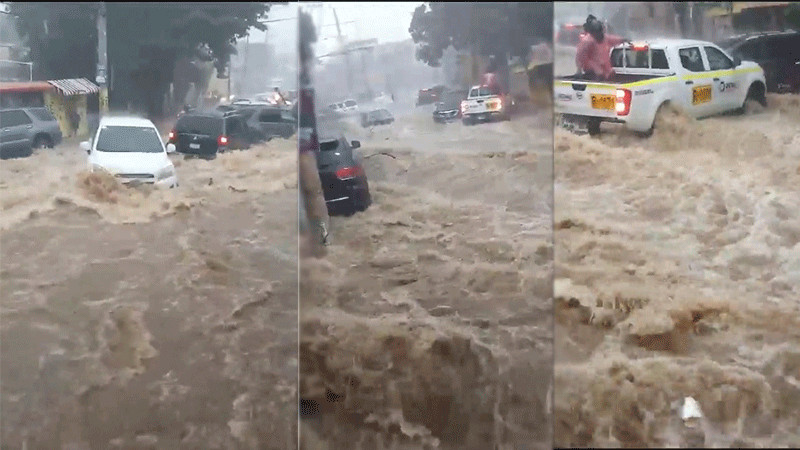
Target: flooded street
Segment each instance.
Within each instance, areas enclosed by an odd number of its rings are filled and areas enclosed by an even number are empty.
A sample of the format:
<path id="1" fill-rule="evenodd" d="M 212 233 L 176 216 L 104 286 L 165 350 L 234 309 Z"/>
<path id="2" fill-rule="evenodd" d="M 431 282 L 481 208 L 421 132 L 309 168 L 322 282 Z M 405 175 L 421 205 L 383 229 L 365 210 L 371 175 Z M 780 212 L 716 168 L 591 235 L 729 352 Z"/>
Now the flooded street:
<path id="1" fill-rule="evenodd" d="M 504 122 L 465 126 L 460 123 L 436 124 L 431 119 L 432 106 L 411 111 L 394 111 L 397 122 L 369 130 L 347 124 L 341 126 L 348 140 L 359 140 L 374 203 L 367 211 L 348 218 L 332 217 L 332 241 L 327 258 L 301 262 L 301 310 L 300 389 L 304 401 L 301 428 L 302 449 L 358 448 L 362 449 L 415 448 L 472 449 L 551 448 L 551 423 L 549 417 L 552 371 L 551 224 L 552 167 L 551 120 L 548 110 L 529 111 Z"/>
<path id="2" fill-rule="evenodd" d="M 696 122 L 675 114 L 666 119 L 649 139 L 633 136 L 612 125 L 605 125 L 599 139 L 555 131 L 555 260 L 556 340 L 554 442 L 555 446 L 646 447 L 798 447 L 800 443 L 800 350 L 800 258 L 800 97 L 788 95 L 768 95 L 769 108 L 742 116 L 717 117 Z M 695 428 L 684 424 L 678 411 L 686 396 L 698 401 L 704 416 Z"/>
<path id="3" fill-rule="evenodd" d="M 113 178 L 86 173 L 86 153 L 73 144 L 39 151 L 33 157 L 0 163 L 2 215 L 0 278 L 0 322 L 3 448 L 265 448 L 284 449 L 296 447 L 297 313 L 297 205 L 296 140 L 274 140 L 246 151 L 223 154 L 211 161 L 172 156 L 181 186 L 171 190 L 120 187 Z"/>

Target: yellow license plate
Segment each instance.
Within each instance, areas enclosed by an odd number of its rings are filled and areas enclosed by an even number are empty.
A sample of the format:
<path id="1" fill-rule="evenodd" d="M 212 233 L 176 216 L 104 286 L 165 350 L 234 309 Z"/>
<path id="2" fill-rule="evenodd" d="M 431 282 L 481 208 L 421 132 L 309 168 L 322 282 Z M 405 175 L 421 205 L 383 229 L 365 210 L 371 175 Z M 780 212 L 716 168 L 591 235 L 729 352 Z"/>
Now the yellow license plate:
<path id="1" fill-rule="evenodd" d="M 692 104 L 695 105 L 706 103 L 711 101 L 712 97 L 712 85 L 704 85 L 702 86 L 698 86 L 693 88 L 692 93 L 693 98 L 692 100 Z"/>
<path id="2" fill-rule="evenodd" d="M 591 94 L 591 100 L 592 108 L 597 109 L 615 110 L 615 103 L 616 99 L 615 96 L 609 95 L 599 95 Z"/>

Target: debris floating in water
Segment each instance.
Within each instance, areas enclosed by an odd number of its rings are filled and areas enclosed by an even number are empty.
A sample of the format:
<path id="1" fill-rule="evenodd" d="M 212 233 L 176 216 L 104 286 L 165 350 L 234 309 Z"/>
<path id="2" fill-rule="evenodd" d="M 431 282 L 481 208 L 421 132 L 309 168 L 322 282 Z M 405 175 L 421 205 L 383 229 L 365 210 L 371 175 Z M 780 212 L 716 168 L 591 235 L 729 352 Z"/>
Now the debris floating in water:
<path id="1" fill-rule="evenodd" d="M 696 427 L 703 416 L 700 406 L 694 398 L 690 397 L 685 397 L 683 405 L 681 409 L 681 417 L 685 425 L 692 428 Z"/>

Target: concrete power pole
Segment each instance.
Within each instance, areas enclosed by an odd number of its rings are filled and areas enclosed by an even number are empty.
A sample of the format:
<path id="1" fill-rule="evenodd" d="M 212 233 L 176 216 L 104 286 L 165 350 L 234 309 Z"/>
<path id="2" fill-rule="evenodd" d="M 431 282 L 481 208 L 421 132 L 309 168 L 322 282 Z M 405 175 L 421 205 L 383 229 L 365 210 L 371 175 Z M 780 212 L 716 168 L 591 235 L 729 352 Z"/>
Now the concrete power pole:
<path id="1" fill-rule="evenodd" d="M 101 116 L 108 112 L 108 92 L 107 75 L 108 71 L 107 52 L 107 47 L 106 6 L 105 2 L 101 2 L 97 16 L 98 52 L 98 60 L 96 78 L 95 80 L 100 87 L 99 102 L 99 111 Z"/>

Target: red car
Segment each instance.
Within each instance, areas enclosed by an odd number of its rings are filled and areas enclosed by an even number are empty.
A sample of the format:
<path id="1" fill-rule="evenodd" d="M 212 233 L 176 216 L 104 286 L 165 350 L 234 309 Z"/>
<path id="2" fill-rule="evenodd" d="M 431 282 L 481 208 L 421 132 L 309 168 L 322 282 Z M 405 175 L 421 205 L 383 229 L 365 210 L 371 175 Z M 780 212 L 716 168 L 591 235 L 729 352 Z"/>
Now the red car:
<path id="1" fill-rule="evenodd" d="M 445 90 L 444 86 L 439 85 L 432 88 L 419 90 L 418 97 L 416 104 L 418 106 L 436 103 L 439 101 L 442 95 Z"/>
<path id="2" fill-rule="evenodd" d="M 560 45 L 566 46 L 577 47 L 584 33 L 582 25 L 571 23 L 565 23 L 567 24 L 562 24 L 556 34 L 556 38 L 555 42 Z"/>

